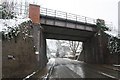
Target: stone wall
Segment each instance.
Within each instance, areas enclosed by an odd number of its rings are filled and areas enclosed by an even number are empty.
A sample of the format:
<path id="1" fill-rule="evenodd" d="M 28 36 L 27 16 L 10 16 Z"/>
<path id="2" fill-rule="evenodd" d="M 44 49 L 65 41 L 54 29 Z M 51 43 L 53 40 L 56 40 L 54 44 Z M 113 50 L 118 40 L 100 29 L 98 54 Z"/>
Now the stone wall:
<path id="1" fill-rule="evenodd" d="M 99 56 L 100 56 L 98 52 L 99 52 L 99 48 L 98 50 L 99 47 L 98 38 L 99 37 L 94 34 L 93 36 L 83 43 L 83 51 L 81 55 L 83 55 L 84 59 L 85 62 L 90 63 L 100 63 Z"/>
<path id="2" fill-rule="evenodd" d="M 108 50 L 107 49 L 107 43 L 105 38 L 103 37 L 105 37 L 102 32 L 98 33 L 95 33 L 93 36 L 83 43 L 83 50 L 81 54 L 81 58 L 80 56 L 81 59 L 79 59 L 88 63 L 103 64 L 105 63 L 105 56 Z"/>
<path id="3" fill-rule="evenodd" d="M 106 57 L 105 62 L 107 64 L 120 64 L 120 55 L 116 54 L 110 54 Z"/>
<path id="4" fill-rule="evenodd" d="M 40 42 L 42 41 L 41 37 L 35 36 L 33 35 L 37 35 L 34 33 L 37 33 L 39 29 L 34 29 L 34 25 L 32 26 L 28 25 L 27 28 L 27 29 L 22 26 L 21 27 L 20 31 L 21 31 L 17 37 L 16 38 L 12 38 L 11 40 L 4 39 L 2 43 L 2 52 L 3 50 L 2 55 L 2 77 L 5 78 L 23 78 L 35 71 L 39 69 L 43 69 L 41 68 L 45 67 L 47 60 L 45 57 L 45 53 L 42 51 L 40 51 L 41 47 L 39 50 L 40 54 L 35 54 L 36 49 L 35 48 L 34 46 L 37 45 L 37 41 L 35 41 L 39 38 L 40 38 Z M 29 34 L 28 36 L 22 33 L 24 32 L 22 31 L 26 30 L 24 29 L 28 30 Z M 26 38 L 24 37 L 27 36 Z M 43 45 L 42 43 L 41 45 Z"/>
<path id="5" fill-rule="evenodd" d="M 39 63 L 38 65 L 40 69 L 43 69 L 46 65 L 48 61 L 47 59 L 46 46 L 46 38 L 44 32 L 44 28 L 43 30 L 42 26 L 38 25 L 34 25 L 33 30 L 34 28 L 34 43 L 36 47 L 36 51 L 40 53 L 38 54 L 37 55 L 37 59 Z"/>
<path id="6" fill-rule="evenodd" d="M 105 58 L 105 64 L 120 64 L 120 54 L 119 53 L 112 53 L 112 54 L 110 52 L 108 48 L 106 50 L 104 49 L 104 58 Z M 106 43 L 107 46 L 107 43 L 108 43 L 108 35 L 107 34 L 104 34 L 104 45 Z M 118 46 L 119 46 L 119 45 Z M 106 51 L 106 52 L 105 52 Z"/>
<path id="7" fill-rule="evenodd" d="M 103 64 L 120 64 L 120 54 L 110 54 L 110 52 L 107 46 L 108 46 L 108 36 L 107 38 L 108 35 L 102 32 L 101 31 L 101 35 L 93 34 L 95 35 L 83 43 L 83 50 L 80 55 L 79 60 L 82 61 L 86 62 L 87 63 Z"/>

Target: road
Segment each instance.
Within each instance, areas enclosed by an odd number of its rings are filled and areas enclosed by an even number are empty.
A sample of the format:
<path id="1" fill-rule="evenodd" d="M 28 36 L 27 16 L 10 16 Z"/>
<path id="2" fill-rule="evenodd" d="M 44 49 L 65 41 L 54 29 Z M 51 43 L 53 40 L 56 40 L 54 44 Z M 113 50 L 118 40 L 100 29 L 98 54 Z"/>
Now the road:
<path id="1" fill-rule="evenodd" d="M 102 79 L 105 78 L 109 78 L 109 80 L 110 80 L 110 78 L 112 79 L 117 78 L 115 79 L 120 79 L 120 76 L 117 74 L 120 74 L 120 72 L 112 70 L 113 69 L 110 69 L 98 66 L 92 64 L 91 66 L 91 64 L 87 64 L 79 61 L 72 60 L 65 58 L 53 58 L 49 60 L 48 65 L 54 66 L 52 70 L 51 71 L 49 78 L 51 80 L 55 80 L 57 79 L 61 80 L 66 79 L 64 80 L 71 79 L 86 78 L 98 78 Z"/>

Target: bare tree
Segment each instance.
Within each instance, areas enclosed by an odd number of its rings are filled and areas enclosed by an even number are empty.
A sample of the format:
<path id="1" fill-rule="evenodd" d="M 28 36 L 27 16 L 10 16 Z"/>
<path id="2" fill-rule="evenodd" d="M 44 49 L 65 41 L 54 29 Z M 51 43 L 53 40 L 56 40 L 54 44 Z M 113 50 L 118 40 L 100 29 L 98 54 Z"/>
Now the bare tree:
<path id="1" fill-rule="evenodd" d="M 57 40 L 56 45 L 56 49 L 57 47 L 56 52 L 56 57 L 59 57 L 59 53 L 61 48 L 61 44 L 60 40 Z"/>
<path id="2" fill-rule="evenodd" d="M 78 50 L 82 48 L 82 43 L 78 41 L 69 41 L 69 45 L 70 49 L 72 52 L 74 56 L 75 56 Z"/>
<path id="3" fill-rule="evenodd" d="M 14 13 L 12 10 L 14 9 L 13 2 L 9 2 L 5 0 L 4 3 L 3 1 L 1 6 L 2 6 L 1 10 L 2 8 L 2 19 L 12 19 L 14 16 L 13 12 Z"/>
<path id="4" fill-rule="evenodd" d="M 28 17 L 28 11 L 29 7 L 27 6 L 29 6 L 29 2 L 26 0 L 17 1 L 13 0 L 3 0 L 1 6 L 2 4 L 2 18 L 5 19 L 13 19 L 15 17 L 21 18 L 25 18 Z"/>
<path id="5" fill-rule="evenodd" d="M 67 42 L 69 41 L 60 40 L 57 40 L 56 45 L 57 50 L 56 48 L 57 52 L 56 50 L 56 57 L 61 57 L 65 56 L 65 55 L 69 50 L 69 46 L 67 46 Z"/>

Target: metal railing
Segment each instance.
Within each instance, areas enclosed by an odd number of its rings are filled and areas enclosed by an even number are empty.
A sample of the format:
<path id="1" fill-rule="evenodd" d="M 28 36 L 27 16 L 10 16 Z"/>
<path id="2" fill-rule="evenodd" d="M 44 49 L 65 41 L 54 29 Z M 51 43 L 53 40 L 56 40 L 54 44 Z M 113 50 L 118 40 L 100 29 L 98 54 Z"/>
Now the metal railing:
<path id="1" fill-rule="evenodd" d="M 50 16 L 58 18 L 60 18 L 68 20 L 73 20 L 73 21 L 87 23 L 92 24 L 96 24 L 96 19 L 91 18 L 87 17 L 74 14 L 60 11 L 50 9 L 41 7 L 40 9 L 40 13 L 41 15 Z"/>

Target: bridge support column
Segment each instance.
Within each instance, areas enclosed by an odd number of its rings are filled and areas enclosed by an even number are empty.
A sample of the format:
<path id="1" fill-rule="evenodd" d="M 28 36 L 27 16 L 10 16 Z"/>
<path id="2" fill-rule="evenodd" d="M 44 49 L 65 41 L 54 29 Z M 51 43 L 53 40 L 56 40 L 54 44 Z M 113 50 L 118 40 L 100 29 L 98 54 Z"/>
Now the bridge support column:
<path id="1" fill-rule="evenodd" d="M 33 30 L 34 35 L 33 33 L 34 40 L 35 52 L 37 59 L 38 63 L 36 64 L 38 64 L 38 68 L 42 69 L 42 68 L 46 66 L 47 61 L 46 50 L 46 39 L 44 33 L 43 35 L 43 30 L 40 24 L 40 6 L 39 5 L 31 4 L 29 6 L 29 17 L 32 21 L 33 25 L 33 28 L 34 32 Z"/>
<path id="2" fill-rule="evenodd" d="M 39 37 L 40 37 L 39 45 L 39 49 L 40 55 L 39 54 L 40 60 L 41 65 L 40 63 L 41 67 L 41 68 L 45 67 L 48 61 L 47 58 L 46 45 L 46 38 L 44 32 L 43 34 L 43 30 L 40 26 L 40 33 Z"/>
<path id="3" fill-rule="evenodd" d="M 108 52 L 107 45 L 107 38 L 106 38 L 104 33 L 100 31 L 101 32 L 99 32 L 95 34 L 94 35 L 94 36 L 83 43 L 83 50 L 81 54 L 81 56 L 82 56 L 80 60 L 81 60 L 87 63 L 92 63 L 101 64 L 105 63 L 105 57 Z"/>
<path id="4" fill-rule="evenodd" d="M 91 37 L 93 38 L 89 39 L 83 43 L 83 58 L 85 62 L 90 63 L 98 63 L 98 55 L 97 57 L 98 51 L 98 42 L 96 37 Z"/>
<path id="5" fill-rule="evenodd" d="M 46 49 L 46 39 L 44 33 L 43 35 L 43 30 L 40 25 L 34 25 L 33 30 L 34 28 L 34 33 L 33 37 L 34 35 L 34 40 L 35 48 L 36 56 L 38 61 L 37 65 L 38 63 L 38 68 L 41 69 L 45 67 L 47 63 Z"/>

